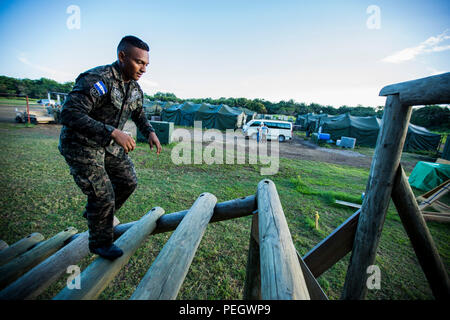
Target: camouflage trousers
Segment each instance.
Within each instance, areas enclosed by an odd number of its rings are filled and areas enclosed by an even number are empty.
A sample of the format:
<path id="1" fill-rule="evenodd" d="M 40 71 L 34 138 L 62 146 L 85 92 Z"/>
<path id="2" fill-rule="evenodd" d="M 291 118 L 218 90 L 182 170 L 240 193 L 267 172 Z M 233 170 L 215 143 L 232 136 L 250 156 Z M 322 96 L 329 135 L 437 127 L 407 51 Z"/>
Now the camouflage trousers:
<path id="1" fill-rule="evenodd" d="M 137 179 L 134 166 L 129 156 L 122 151 L 118 156 L 114 156 L 106 152 L 104 148 L 95 148 L 83 147 L 76 149 L 67 146 L 63 147 L 60 146 L 60 150 L 70 168 L 70 172 L 79 188 L 87 197 L 86 209 L 84 214 L 88 221 L 89 235 L 89 248 L 95 248 L 108 245 L 113 244 L 113 219 L 115 212 L 121 208 L 121 207 L 137 187 Z"/>

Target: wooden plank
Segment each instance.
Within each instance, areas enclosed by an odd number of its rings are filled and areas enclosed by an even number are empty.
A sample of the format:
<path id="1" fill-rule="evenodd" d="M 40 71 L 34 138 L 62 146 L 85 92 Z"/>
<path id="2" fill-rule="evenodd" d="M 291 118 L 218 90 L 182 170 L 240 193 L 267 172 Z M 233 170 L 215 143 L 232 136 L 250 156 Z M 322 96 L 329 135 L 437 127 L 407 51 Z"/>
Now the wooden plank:
<path id="1" fill-rule="evenodd" d="M 300 255 L 297 250 L 297 254 L 298 260 L 302 269 L 302 270 L 311 300 L 328 300 L 328 298 L 324 292 L 323 291 L 316 279 Z"/>
<path id="2" fill-rule="evenodd" d="M 419 105 L 444 104 L 450 103 L 450 72 L 419 79 L 394 84 L 383 87 L 379 94 L 380 96 L 399 95 L 399 101 L 404 105 L 410 106 Z"/>
<path id="3" fill-rule="evenodd" d="M 203 193 L 198 198 L 165 245 L 157 257 L 131 297 L 131 300 L 170 300 L 175 299 L 187 273 L 199 244 L 213 213 L 217 200 L 215 196 L 209 193 Z"/>
<path id="4" fill-rule="evenodd" d="M 422 211 L 420 212 L 424 215 L 430 215 L 446 217 L 450 216 L 450 212 L 442 212 L 426 211 Z"/>
<path id="5" fill-rule="evenodd" d="M 244 288 L 244 300 L 261 300 L 261 287 L 260 264 L 260 249 L 258 241 L 259 241 L 258 226 L 258 214 L 254 214 L 252 218 L 251 230 L 249 242 L 249 248 L 247 262 L 246 274 L 246 278 Z"/>
<path id="6" fill-rule="evenodd" d="M 426 221 L 432 221 L 443 222 L 447 223 L 450 222 L 450 217 L 439 216 L 437 215 L 424 214 L 423 216 Z"/>
<path id="7" fill-rule="evenodd" d="M 28 251 L 17 257 L 8 263 L 0 267 L 0 288 L 3 288 L 42 261 L 54 253 L 62 247 L 67 239 L 78 232 L 74 227 L 70 227 L 47 240 L 43 241 Z"/>
<path id="8" fill-rule="evenodd" d="M 39 233 L 33 233 L 18 241 L 7 248 L 0 251 L 0 265 L 4 265 L 37 244 L 38 243 L 44 240 L 44 236 Z"/>
<path id="9" fill-rule="evenodd" d="M 156 221 L 164 214 L 164 210 L 159 207 L 155 207 L 145 215 L 131 228 L 118 239 L 115 243 L 123 252 L 122 256 L 112 261 L 99 257 L 86 268 L 80 275 L 80 289 L 74 290 L 66 287 L 55 296 L 53 300 L 95 300 L 119 272 L 122 267 L 128 262 L 130 258 L 138 248 L 143 241 L 147 238 L 156 227 Z"/>
<path id="10" fill-rule="evenodd" d="M 359 209 L 363 205 L 348 202 L 339 200 L 335 200 L 335 203 L 351 207 Z"/>
<path id="11" fill-rule="evenodd" d="M 450 166 L 450 161 L 445 159 L 439 158 L 435 161 L 435 163 L 442 164 L 449 164 Z"/>
<path id="12" fill-rule="evenodd" d="M 71 265 L 75 265 L 83 258 L 89 254 L 88 241 L 89 233 L 86 231 L 77 236 L 74 240 L 30 270 L 21 277 L 12 283 L 0 292 L 0 300 L 15 300 L 34 299 L 62 275 L 67 271 L 67 267 Z M 113 224 L 116 227 L 120 222 L 115 216 Z"/>
<path id="13" fill-rule="evenodd" d="M 416 198 L 422 198 L 426 199 L 433 195 L 433 194 L 437 192 L 447 185 L 448 184 L 450 184 L 450 179 L 448 179 L 438 186 L 429 191 L 422 195 Z M 422 199 L 421 201 L 423 201 Z"/>
<path id="14" fill-rule="evenodd" d="M 271 180 L 265 179 L 258 183 L 257 195 L 259 222 L 260 264 L 261 270 L 261 293 L 262 299 L 269 300 L 309 300 L 310 296 L 308 290 L 292 239 L 275 185 Z"/>
<path id="15" fill-rule="evenodd" d="M 445 181 L 447 182 L 443 185 L 439 186 L 439 189 L 433 189 L 432 192 L 426 193 L 427 197 L 420 197 L 425 199 L 421 201 L 419 205 L 419 209 L 422 210 L 433 204 L 435 202 L 442 197 L 447 194 L 450 189 L 450 181 Z"/>
<path id="16" fill-rule="evenodd" d="M 302 258 L 316 279 L 352 250 L 359 217 L 361 210 L 359 209 L 338 227 L 333 232 L 320 242 Z"/>
<path id="17" fill-rule="evenodd" d="M 349 265 L 341 299 L 365 299 L 367 292 L 367 268 L 375 262 L 376 253 L 390 200 L 395 174 L 399 164 L 411 114 L 411 107 L 403 106 L 400 101 L 398 95 L 388 95 L 383 117 L 383 124 L 380 130 L 374 156 L 373 156 L 370 173 L 356 233 Z"/>
<path id="18" fill-rule="evenodd" d="M 397 172 L 392 193 L 392 198 L 402 222 L 410 240 L 420 264 L 430 285 L 432 291 L 436 299 L 447 301 L 450 297 L 450 284 L 446 269 L 440 257 L 431 235 L 417 204 L 415 197 L 409 184 L 401 165 L 400 165 Z"/>
<path id="19" fill-rule="evenodd" d="M 254 194 L 249 196 L 243 197 L 218 203 L 216 205 L 214 209 L 214 213 L 210 221 L 210 223 L 232 219 L 250 215 L 257 209 L 256 198 Z M 181 211 L 163 215 L 157 222 L 157 227 L 151 234 L 156 234 L 175 230 L 186 214 L 187 214 L 188 210 Z M 127 230 L 133 226 L 136 222 L 130 222 L 119 226 L 114 229 L 114 237 L 117 238 Z"/>

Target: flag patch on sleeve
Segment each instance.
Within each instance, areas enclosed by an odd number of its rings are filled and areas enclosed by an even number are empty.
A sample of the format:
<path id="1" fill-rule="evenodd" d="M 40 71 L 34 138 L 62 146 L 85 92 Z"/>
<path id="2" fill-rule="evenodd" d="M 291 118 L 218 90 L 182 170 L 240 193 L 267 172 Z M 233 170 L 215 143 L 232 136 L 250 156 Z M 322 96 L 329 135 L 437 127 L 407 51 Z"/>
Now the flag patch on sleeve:
<path id="1" fill-rule="evenodd" d="M 107 93 L 107 88 L 103 82 L 101 81 L 99 81 L 95 83 L 90 91 L 93 96 L 99 97 Z"/>

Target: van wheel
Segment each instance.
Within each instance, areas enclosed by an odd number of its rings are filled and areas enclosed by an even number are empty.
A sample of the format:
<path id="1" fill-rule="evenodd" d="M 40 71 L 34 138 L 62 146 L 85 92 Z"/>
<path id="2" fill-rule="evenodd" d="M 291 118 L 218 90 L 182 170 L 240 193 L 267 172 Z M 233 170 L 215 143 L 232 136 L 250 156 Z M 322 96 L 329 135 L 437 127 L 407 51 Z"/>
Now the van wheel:
<path id="1" fill-rule="evenodd" d="M 281 142 L 284 142 L 285 140 L 285 136 L 281 135 L 280 135 L 278 139 L 280 143 Z"/>

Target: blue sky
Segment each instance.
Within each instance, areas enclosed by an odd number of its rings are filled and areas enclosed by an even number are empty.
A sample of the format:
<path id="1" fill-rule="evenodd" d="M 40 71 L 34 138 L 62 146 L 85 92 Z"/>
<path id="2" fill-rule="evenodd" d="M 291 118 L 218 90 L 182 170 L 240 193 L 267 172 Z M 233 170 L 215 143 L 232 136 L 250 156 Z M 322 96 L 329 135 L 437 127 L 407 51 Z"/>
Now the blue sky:
<path id="1" fill-rule="evenodd" d="M 2 44 L 1 75 L 34 79 L 45 77 L 61 81 L 73 81 L 79 73 L 96 66 L 112 63 L 116 58 L 116 47 L 122 37 L 129 34 L 136 35 L 151 45 L 149 70 L 139 82 L 145 93 L 171 92 L 182 98 L 233 97 L 260 98 L 275 102 L 292 99 L 298 102 L 314 102 L 337 107 L 344 105 L 355 106 L 359 104 L 370 106 L 384 105 L 385 98 L 378 96 L 380 89 L 386 85 L 450 71 L 450 1 L 435 0 L 347 1 L 328 0 L 308 1 L 194 1 L 99 1 L 0 1 L 0 39 Z M 66 12 L 71 4 L 80 9 L 79 28 L 68 29 L 67 22 L 73 16 L 73 11 Z M 378 11 L 368 10 L 374 6 Z"/>

